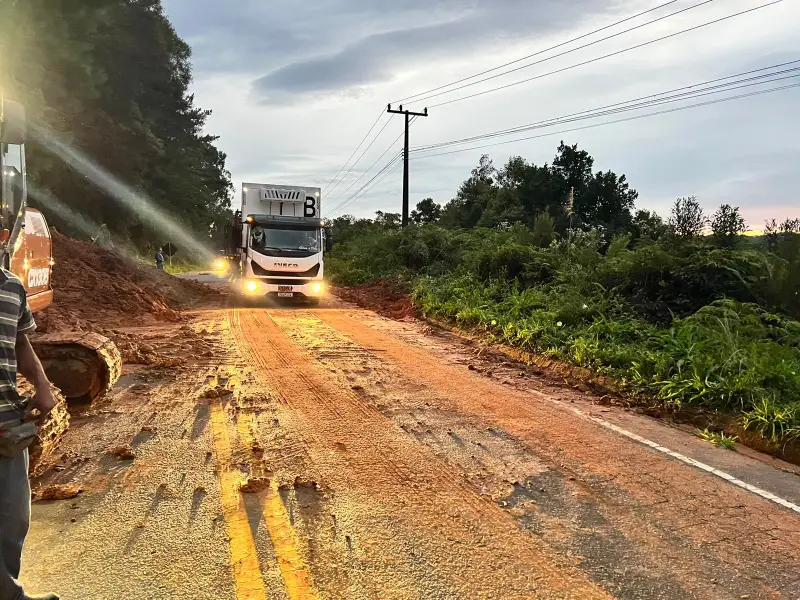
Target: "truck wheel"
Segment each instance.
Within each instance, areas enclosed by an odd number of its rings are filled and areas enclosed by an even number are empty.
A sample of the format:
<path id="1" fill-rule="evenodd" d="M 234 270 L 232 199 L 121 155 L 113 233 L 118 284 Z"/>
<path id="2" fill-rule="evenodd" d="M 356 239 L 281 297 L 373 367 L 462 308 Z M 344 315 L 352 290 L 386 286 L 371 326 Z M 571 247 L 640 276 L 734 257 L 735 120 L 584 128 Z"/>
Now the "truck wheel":
<path id="1" fill-rule="evenodd" d="M 307 299 L 307 303 L 311 306 L 314 307 L 319 306 L 320 302 L 320 298 L 313 297 Z"/>

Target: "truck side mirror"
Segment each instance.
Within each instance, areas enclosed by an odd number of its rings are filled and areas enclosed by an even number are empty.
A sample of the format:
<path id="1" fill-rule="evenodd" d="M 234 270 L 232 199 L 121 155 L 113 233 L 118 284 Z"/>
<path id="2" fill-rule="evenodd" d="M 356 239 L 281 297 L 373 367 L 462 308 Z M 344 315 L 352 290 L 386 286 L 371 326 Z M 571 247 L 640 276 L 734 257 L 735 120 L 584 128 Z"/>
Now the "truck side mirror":
<path id="1" fill-rule="evenodd" d="M 325 250 L 328 254 L 332 251 L 334 244 L 334 242 L 333 238 L 329 235 L 327 235 L 325 241 Z"/>

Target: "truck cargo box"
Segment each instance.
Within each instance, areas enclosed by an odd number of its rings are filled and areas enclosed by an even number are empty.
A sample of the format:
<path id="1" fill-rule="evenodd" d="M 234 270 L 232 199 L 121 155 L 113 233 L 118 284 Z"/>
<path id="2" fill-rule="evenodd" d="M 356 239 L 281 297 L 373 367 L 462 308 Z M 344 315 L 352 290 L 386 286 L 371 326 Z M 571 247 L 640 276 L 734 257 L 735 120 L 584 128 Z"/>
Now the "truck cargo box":
<path id="1" fill-rule="evenodd" d="M 262 215 L 285 216 L 317 219 L 321 219 L 321 188 L 270 184 L 244 183 L 242 193 L 242 215 Z"/>

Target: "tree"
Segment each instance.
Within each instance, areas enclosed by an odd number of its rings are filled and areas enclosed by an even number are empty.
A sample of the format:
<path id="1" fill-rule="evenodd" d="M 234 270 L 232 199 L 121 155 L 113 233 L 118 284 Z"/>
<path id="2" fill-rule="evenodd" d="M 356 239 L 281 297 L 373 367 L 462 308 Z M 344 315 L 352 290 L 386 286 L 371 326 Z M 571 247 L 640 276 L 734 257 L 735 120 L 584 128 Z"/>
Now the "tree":
<path id="1" fill-rule="evenodd" d="M 441 216 L 442 211 L 442 207 L 431 198 L 425 198 L 417 204 L 416 209 L 411 211 L 411 220 L 415 223 L 434 223 L 438 221 Z"/>
<path id="2" fill-rule="evenodd" d="M 535 219 L 532 231 L 533 243 L 541 248 L 548 247 L 556 239 L 555 220 L 550 214 L 544 212 L 537 215 Z"/>
<path id="3" fill-rule="evenodd" d="M 573 188 L 576 198 L 587 188 L 592 178 L 592 171 L 594 160 L 586 151 L 578 149 L 577 144 L 568 147 L 562 140 L 558 148 L 557 154 L 553 161 L 552 172 L 562 178 L 564 187 L 562 191 L 567 192 Z"/>
<path id="4" fill-rule="evenodd" d="M 631 223 L 631 229 L 635 239 L 647 238 L 651 240 L 656 241 L 662 237 L 667 231 L 667 226 L 659 215 L 648 210 L 640 209 L 635 214 Z"/>
<path id="5" fill-rule="evenodd" d="M 525 219 L 525 212 L 520 201 L 519 195 L 515 189 L 504 187 L 500 187 L 491 194 L 486 201 L 484 209 L 477 225 L 481 227 L 495 228 L 502 225 L 504 226 L 524 221 Z"/>
<path id="6" fill-rule="evenodd" d="M 565 184 L 561 176 L 554 173 L 548 165 L 540 166 L 525 161 L 522 157 L 517 156 L 509 159 L 508 163 L 497 173 L 497 182 L 498 186 L 515 190 L 524 213 L 524 220 L 528 225 L 532 225 L 537 215 L 543 212 L 548 212 L 553 215 L 559 215 L 562 211 L 563 197 Z"/>
<path id="7" fill-rule="evenodd" d="M 725 245 L 732 246 L 736 238 L 747 231 L 747 226 L 737 207 L 732 207 L 727 204 L 722 204 L 712 217 L 711 224 L 712 232 L 717 241 Z"/>
<path id="8" fill-rule="evenodd" d="M 628 231 L 632 220 L 631 211 L 638 196 L 638 191 L 629 188 L 625 175 L 618 176 L 610 171 L 596 173 L 588 182 L 585 188 L 580 194 L 576 194 L 573 209 L 581 223 L 592 226 L 603 226 L 610 235 Z"/>
<path id="9" fill-rule="evenodd" d="M 495 182 L 496 170 L 488 155 L 482 155 L 476 168 L 472 169 L 471 176 L 460 187 L 454 199 L 447 203 L 442 211 L 441 224 L 446 227 L 463 228 L 471 228 L 477 225 L 484 211 L 498 190 Z"/>
<path id="10" fill-rule="evenodd" d="M 384 229 L 398 229 L 401 227 L 402 221 L 400 213 L 386 213 L 382 211 L 376 211 L 375 223 Z"/>
<path id="11" fill-rule="evenodd" d="M 165 15 L 160 0 L 79 0 L 53 3 L 49 0 L 3 0 L 0 4 L 0 78 L 6 95 L 26 105 L 29 121 L 74 148 L 136 193 L 148 197 L 200 240 L 210 242 L 223 234 L 223 226 L 230 215 L 231 184 L 224 154 L 215 145 L 217 138 L 203 131 L 210 112 L 197 107 L 189 90 L 192 79 L 190 47 L 179 37 Z M 65 167 L 47 140 L 32 127 L 28 159 L 31 187 L 45 189 L 94 226 L 104 222 L 113 236 L 130 239 L 142 249 L 162 236 L 150 215 L 117 205 L 107 194 L 77 172 Z M 41 203 L 49 219 L 67 233 L 81 233 L 71 221 Z"/>
<path id="12" fill-rule="evenodd" d="M 673 206 L 668 224 L 672 233 L 679 237 L 689 238 L 701 236 L 708 222 L 708 220 L 695 196 L 683 198 L 678 198 L 675 202 Z"/>

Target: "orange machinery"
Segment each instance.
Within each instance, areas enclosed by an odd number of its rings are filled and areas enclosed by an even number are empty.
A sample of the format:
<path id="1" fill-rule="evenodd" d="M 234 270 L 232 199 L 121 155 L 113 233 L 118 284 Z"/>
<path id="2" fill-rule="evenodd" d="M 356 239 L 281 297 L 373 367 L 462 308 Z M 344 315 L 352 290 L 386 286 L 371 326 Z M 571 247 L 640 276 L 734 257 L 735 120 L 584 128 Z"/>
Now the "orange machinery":
<path id="1" fill-rule="evenodd" d="M 25 146 L 27 135 L 27 128 L 24 108 L 18 103 L 6 100 L 0 94 L 0 253 L 3 268 L 20 278 L 27 292 L 29 305 L 34 313 L 42 311 L 53 302 L 52 268 L 54 264 L 52 239 L 45 217 L 40 211 L 27 206 L 27 182 Z M 121 358 L 113 342 L 98 334 L 66 332 L 33 336 L 32 341 L 51 381 L 62 390 L 67 399 L 91 401 L 109 390 L 121 375 Z"/>

